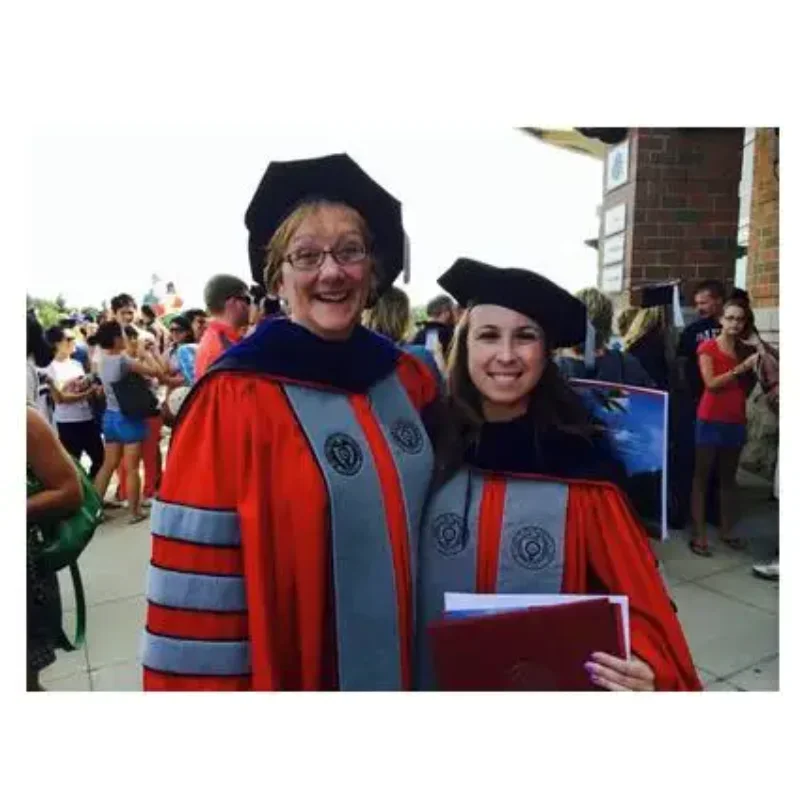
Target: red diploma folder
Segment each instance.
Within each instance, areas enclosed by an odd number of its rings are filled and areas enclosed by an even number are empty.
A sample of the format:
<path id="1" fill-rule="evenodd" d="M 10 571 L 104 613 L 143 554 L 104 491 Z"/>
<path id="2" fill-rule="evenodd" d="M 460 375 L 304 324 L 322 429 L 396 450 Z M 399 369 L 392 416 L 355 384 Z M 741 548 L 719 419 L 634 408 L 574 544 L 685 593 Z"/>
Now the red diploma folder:
<path id="1" fill-rule="evenodd" d="M 592 653 L 601 651 L 624 659 L 624 638 L 619 607 L 603 599 L 506 612 L 443 619 L 428 626 L 434 664 L 439 689 L 451 691 L 581 691 L 602 690 L 592 683 L 584 666 Z"/>

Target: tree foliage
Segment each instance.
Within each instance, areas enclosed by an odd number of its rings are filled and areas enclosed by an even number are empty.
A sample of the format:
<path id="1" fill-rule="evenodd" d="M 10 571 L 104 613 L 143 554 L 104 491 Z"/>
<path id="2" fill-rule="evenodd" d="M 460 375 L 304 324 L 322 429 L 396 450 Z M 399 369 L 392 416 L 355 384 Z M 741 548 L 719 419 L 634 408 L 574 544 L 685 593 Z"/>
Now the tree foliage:
<path id="1" fill-rule="evenodd" d="M 27 295 L 26 300 L 28 309 L 34 309 L 41 324 L 45 329 L 57 324 L 62 318 L 70 316 L 83 316 L 90 315 L 96 319 L 101 310 L 90 306 L 79 308 L 69 305 L 63 294 L 59 294 L 55 299 L 40 298 Z"/>
<path id="2" fill-rule="evenodd" d="M 415 324 L 416 323 L 424 322 L 427 318 L 425 306 L 417 306 L 412 308 L 412 318 Z"/>
<path id="3" fill-rule="evenodd" d="M 39 320 L 43 328 L 46 329 L 58 323 L 60 319 L 65 316 L 64 308 L 65 300 L 61 295 L 55 300 L 34 297 L 27 295 L 27 309 L 34 309 Z"/>

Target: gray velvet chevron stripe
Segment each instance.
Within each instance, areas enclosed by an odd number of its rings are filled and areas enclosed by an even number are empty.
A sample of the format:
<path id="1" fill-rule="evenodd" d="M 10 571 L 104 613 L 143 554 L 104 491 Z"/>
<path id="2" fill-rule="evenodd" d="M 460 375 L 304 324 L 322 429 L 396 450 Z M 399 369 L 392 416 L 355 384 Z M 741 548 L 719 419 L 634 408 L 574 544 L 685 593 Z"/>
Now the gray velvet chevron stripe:
<path id="1" fill-rule="evenodd" d="M 284 390 L 307 437 L 325 480 L 330 508 L 340 689 L 347 690 L 394 690 L 402 688 L 401 645 L 398 627 L 396 579 L 381 485 L 368 443 L 346 394 L 284 384 Z M 371 405 L 392 453 L 410 521 L 408 547 L 413 562 L 418 539 L 415 527 L 419 520 L 431 472 L 432 452 L 420 419 L 399 380 L 393 374 L 376 385 L 369 394 Z"/>
<path id="2" fill-rule="evenodd" d="M 444 615 L 444 592 L 476 592 L 478 527 L 485 482 L 481 472 L 465 467 L 439 490 L 430 503 L 422 529 L 418 593 L 420 610 L 417 633 L 417 688 L 435 688 L 427 631 L 428 624 Z M 495 522 L 501 526 L 496 593 L 560 593 L 564 570 L 564 543 L 568 486 L 564 484 L 514 478 L 507 480 L 502 518 Z"/>

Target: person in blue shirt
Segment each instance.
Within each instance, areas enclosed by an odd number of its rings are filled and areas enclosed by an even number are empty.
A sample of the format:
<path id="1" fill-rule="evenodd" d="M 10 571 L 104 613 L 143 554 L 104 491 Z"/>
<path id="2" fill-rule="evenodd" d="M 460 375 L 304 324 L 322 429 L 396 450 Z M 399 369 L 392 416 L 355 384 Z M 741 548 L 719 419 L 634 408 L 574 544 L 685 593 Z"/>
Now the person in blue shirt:
<path id="1" fill-rule="evenodd" d="M 613 307 L 610 299 L 595 288 L 587 288 L 576 293 L 575 297 L 586 306 L 589 318 L 595 330 L 595 357 L 593 366 L 587 366 L 582 346 L 566 349 L 554 360 L 564 378 L 586 379 L 653 388 L 654 382 L 634 355 L 608 347 L 612 329 Z"/>

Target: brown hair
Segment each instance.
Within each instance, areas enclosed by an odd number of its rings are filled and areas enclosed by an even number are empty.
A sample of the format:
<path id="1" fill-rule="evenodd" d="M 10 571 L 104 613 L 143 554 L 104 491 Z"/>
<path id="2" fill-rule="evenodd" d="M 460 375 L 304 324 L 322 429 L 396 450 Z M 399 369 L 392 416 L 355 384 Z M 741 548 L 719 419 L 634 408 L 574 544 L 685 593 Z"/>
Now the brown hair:
<path id="1" fill-rule="evenodd" d="M 753 329 L 755 320 L 754 313 L 750 304 L 747 299 L 740 297 L 732 297 L 725 302 L 723 306 L 723 311 L 730 306 L 734 306 L 740 308 L 744 312 L 745 318 L 745 325 L 742 336 L 746 338 Z"/>
<path id="2" fill-rule="evenodd" d="M 442 485 L 462 466 L 468 448 L 476 443 L 485 420 L 482 409 L 481 396 L 469 375 L 468 364 L 468 336 L 471 311 L 469 306 L 456 327 L 448 361 L 447 378 L 448 398 L 437 422 L 439 430 L 437 445 L 437 466 L 436 485 Z M 526 415 L 537 430 L 555 429 L 590 440 L 599 429 L 592 421 L 581 399 L 562 376 L 552 359 L 548 357 L 548 362 L 531 395 Z"/>
<path id="3" fill-rule="evenodd" d="M 286 256 L 289 243 L 302 223 L 310 216 L 324 207 L 342 207 L 353 213 L 356 218 L 360 232 L 364 237 L 366 245 L 369 251 L 372 246 L 372 236 L 365 220 L 357 211 L 350 206 L 344 204 L 326 200 L 316 200 L 305 202 L 299 205 L 287 216 L 276 230 L 266 248 L 264 267 L 264 284 L 268 294 L 277 295 L 281 273 L 281 267 Z M 371 255 L 372 268 L 375 273 L 379 268 L 375 258 Z"/>
<path id="4" fill-rule="evenodd" d="M 363 324 L 368 328 L 387 337 L 396 343 L 404 341 L 409 333 L 411 319 L 410 302 L 407 294 L 398 287 L 393 286 L 388 288 L 371 309 L 366 310 L 363 315 Z"/>
<path id="5" fill-rule="evenodd" d="M 742 309 L 745 317 L 743 330 L 740 336 L 735 343 L 735 349 L 738 360 L 742 361 L 750 354 L 751 350 L 749 346 L 744 344 L 741 340 L 749 337 L 754 332 L 755 324 L 754 313 L 747 299 L 740 297 L 733 297 L 724 302 L 723 311 L 729 307 L 732 306 Z"/>
<path id="6" fill-rule="evenodd" d="M 218 274 L 209 279 L 204 289 L 204 298 L 206 306 L 213 315 L 221 315 L 224 311 L 227 300 L 239 294 L 247 293 L 248 289 L 247 284 L 238 277 L 227 274 Z M 182 326 L 186 320 L 186 316 L 177 323 Z M 174 318 L 170 324 L 175 321 Z"/>

